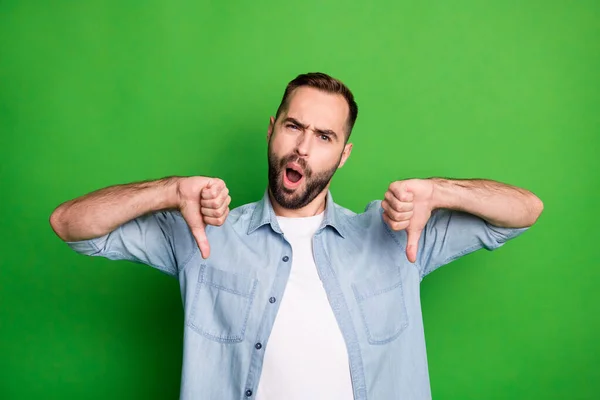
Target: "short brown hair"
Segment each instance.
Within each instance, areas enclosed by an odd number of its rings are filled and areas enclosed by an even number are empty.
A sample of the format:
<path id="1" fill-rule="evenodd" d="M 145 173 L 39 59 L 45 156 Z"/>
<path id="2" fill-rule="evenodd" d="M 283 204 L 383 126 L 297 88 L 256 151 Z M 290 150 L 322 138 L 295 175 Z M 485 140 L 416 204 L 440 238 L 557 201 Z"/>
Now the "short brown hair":
<path id="1" fill-rule="evenodd" d="M 306 86 L 314 88 L 333 94 L 339 94 L 344 97 L 349 107 L 349 115 L 347 125 L 347 129 L 346 142 L 349 138 L 357 118 L 358 108 L 353 95 L 349 88 L 339 80 L 332 77 L 324 73 L 318 72 L 301 74 L 288 83 L 275 117 L 276 120 L 284 109 L 285 110 L 288 106 L 289 97 L 295 89 L 302 86 Z"/>

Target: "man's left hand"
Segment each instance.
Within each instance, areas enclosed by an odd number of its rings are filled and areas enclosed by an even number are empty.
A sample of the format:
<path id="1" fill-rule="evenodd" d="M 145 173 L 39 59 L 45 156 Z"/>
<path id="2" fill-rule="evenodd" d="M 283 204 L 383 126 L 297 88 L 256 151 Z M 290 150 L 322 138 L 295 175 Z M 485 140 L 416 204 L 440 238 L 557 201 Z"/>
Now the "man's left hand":
<path id="1" fill-rule="evenodd" d="M 405 229 L 407 233 L 407 243 L 406 254 L 409 261 L 413 263 L 416 261 L 417 255 L 418 244 L 421 233 L 430 217 L 434 207 L 434 182 L 426 179 L 410 179 L 393 182 L 389 187 L 382 202 L 382 207 L 384 210 L 383 217 L 385 221 L 393 230 L 397 231 Z"/>

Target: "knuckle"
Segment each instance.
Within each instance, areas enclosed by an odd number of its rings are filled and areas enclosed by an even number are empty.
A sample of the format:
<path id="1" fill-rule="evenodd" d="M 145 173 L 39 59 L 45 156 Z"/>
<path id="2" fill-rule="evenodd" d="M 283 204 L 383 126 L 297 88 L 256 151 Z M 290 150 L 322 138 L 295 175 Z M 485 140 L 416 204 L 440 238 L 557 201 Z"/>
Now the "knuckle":
<path id="1" fill-rule="evenodd" d="M 209 217 L 211 218 L 208 218 L 206 222 L 207 222 L 208 225 L 212 225 L 215 226 L 216 224 L 216 219 L 213 217 Z"/>
<path id="2" fill-rule="evenodd" d="M 405 221 L 396 221 L 398 222 L 394 222 L 393 226 L 395 230 L 401 230 L 406 228 L 407 224 Z"/>
<path id="3" fill-rule="evenodd" d="M 395 192 L 402 188 L 402 182 L 400 181 L 393 181 L 389 186 L 390 190 L 393 192 Z"/>

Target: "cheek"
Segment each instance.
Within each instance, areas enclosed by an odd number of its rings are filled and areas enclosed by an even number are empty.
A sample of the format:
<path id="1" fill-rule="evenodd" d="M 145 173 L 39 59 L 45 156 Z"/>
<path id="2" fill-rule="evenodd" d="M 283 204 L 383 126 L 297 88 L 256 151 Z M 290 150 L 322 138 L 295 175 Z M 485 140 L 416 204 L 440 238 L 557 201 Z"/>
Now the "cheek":
<path id="1" fill-rule="evenodd" d="M 279 135 L 273 137 L 271 143 L 271 147 L 272 151 L 279 156 L 282 156 L 290 153 L 294 148 L 295 143 L 288 138 L 284 135 L 279 134 Z"/>
<path id="2" fill-rule="evenodd" d="M 325 151 L 317 152 L 313 153 L 313 157 L 311 157 L 310 166 L 313 173 L 319 173 L 328 172 L 333 169 L 337 168 L 338 164 L 339 154 L 333 154 L 333 152 L 324 150 Z"/>

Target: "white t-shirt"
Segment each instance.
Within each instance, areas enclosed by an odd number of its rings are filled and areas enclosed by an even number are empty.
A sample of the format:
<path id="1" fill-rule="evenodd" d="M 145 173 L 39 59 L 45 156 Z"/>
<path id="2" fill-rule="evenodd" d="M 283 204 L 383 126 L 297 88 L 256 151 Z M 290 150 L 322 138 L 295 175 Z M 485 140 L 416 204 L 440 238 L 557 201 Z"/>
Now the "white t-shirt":
<path id="1" fill-rule="evenodd" d="M 346 346 L 317 271 L 313 256 L 312 239 L 324 216 L 323 212 L 315 217 L 295 218 L 278 217 L 279 224 L 286 238 L 291 244 L 293 253 L 291 271 L 274 325 L 265 350 L 264 363 L 256 396 L 256 400 L 353 400 L 353 394 Z"/>

